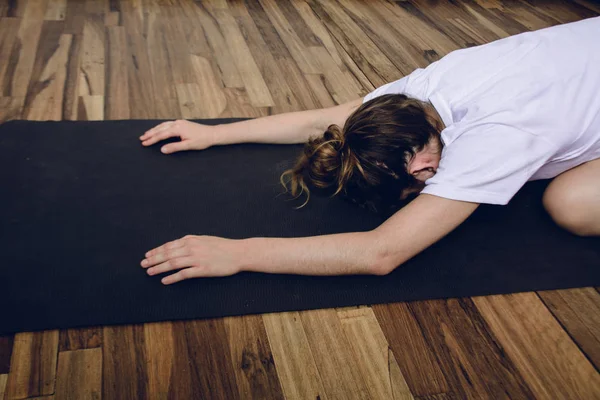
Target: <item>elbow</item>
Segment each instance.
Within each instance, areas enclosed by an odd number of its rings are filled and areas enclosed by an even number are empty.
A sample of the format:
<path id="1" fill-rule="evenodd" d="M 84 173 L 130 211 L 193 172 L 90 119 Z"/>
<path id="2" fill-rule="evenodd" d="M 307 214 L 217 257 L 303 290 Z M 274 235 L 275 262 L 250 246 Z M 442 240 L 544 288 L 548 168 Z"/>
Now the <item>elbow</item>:
<path id="1" fill-rule="evenodd" d="M 402 253 L 397 251 L 395 247 L 385 240 L 379 235 L 371 231 L 372 245 L 370 253 L 371 255 L 370 260 L 371 270 L 371 274 L 381 276 L 388 275 L 407 260 Z"/>
<path id="2" fill-rule="evenodd" d="M 382 276 L 388 275 L 397 268 L 399 264 L 392 259 L 388 254 L 380 252 L 375 252 L 371 265 L 371 271 L 373 275 Z"/>

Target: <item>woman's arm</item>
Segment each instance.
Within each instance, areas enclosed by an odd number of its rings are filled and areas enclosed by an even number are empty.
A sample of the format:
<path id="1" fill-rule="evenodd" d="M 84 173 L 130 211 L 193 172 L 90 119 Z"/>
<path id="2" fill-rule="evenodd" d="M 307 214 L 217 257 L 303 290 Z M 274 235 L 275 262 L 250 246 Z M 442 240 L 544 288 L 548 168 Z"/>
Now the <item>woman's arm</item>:
<path id="1" fill-rule="evenodd" d="M 249 143 L 297 144 L 307 142 L 310 137 L 319 136 L 332 124 L 343 126 L 346 120 L 362 103 L 362 97 L 353 101 L 337 106 L 321 109 L 286 113 L 216 126 L 216 145 L 224 145 L 238 143 Z"/>
<path id="2" fill-rule="evenodd" d="M 177 270 L 181 271 L 163 278 L 162 283 L 169 284 L 188 278 L 231 275 L 241 271 L 311 275 L 329 275 L 366 274 L 385 275 L 446 235 L 467 219 L 479 204 L 451 200 L 431 195 L 421 195 L 373 231 L 348 233 L 300 238 L 255 238 L 236 240 L 205 236 L 191 236 L 171 242 L 147 253 L 142 265 L 152 275 Z"/>
<path id="3" fill-rule="evenodd" d="M 232 123 L 213 126 L 200 124 L 185 120 L 169 121 L 160 124 L 144 133 L 140 138 L 143 146 L 150 146 L 168 138 L 179 137 L 182 141 L 164 145 L 161 150 L 166 154 L 189 150 L 202 150 L 215 145 L 225 145 L 239 143 L 262 143 L 285 144 L 306 143 L 310 137 L 322 135 L 330 124 L 343 125 L 348 117 L 362 104 L 362 97 L 351 102 L 329 108 L 287 113 Z"/>

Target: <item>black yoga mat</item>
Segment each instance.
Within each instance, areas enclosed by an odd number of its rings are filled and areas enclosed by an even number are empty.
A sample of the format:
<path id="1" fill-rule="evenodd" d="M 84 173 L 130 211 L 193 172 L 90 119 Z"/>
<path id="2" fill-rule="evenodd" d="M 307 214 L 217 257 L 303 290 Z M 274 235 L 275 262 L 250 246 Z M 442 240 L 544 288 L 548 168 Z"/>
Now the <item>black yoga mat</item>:
<path id="1" fill-rule="evenodd" d="M 241 273 L 231 277 L 190 280 L 167 287 L 162 285 L 159 277 L 148 277 L 138 265 L 146 250 L 190 233 L 236 238 L 259 236 L 290 237 L 370 230 L 384 219 L 343 200 L 313 196 L 309 205 L 299 211 L 282 195 L 278 180 L 280 173 L 292 164 L 301 147 L 251 144 L 221 147 L 166 156 L 161 154 L 158 146 L 143 149 L 137 137 L 158 121 L 66 122 L 39 122 L 13 121 L 0 126 L 0 275 L 1 333 L 42 329 L 211 317 L 439 298 L 469 296 L 600 285 L 600 238 L 577 238 L 556 227 L 542 209 L 540 199 L 547 182 L 529 183 L 507 207 L 481 206 L 469 220 L 450 235 L 388 276 L 319 277 Z M 210 120 L 207 124 L 224 123 L 232 120 Z"/>

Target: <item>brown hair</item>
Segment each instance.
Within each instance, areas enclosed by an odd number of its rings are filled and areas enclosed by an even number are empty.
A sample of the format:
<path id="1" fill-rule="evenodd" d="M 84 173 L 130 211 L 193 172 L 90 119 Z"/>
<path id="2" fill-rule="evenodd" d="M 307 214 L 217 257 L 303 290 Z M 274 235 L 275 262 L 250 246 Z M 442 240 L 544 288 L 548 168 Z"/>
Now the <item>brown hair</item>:
<path id="1" fill-rule="evenodd" d="M 404 203 L 401 199 L 403 190 L 418 184 L 416 180 L 407 170 L 407 162 L 431 140 L 437 138 L 441 148 L 439 133 L 442 128 L 433 116 L 427 110 L 428 104 L 401 94 L 391 94 L 377 97 L 361 105 L 347 120 L 342 130 L 338 125 L 330 125 L 323 136 L 309 139 L 294 167 L 284 172 L 280 179 L 283 186 L 296 198 L 305 192 L 307 196 L 306 201 L 299 208 L 307 204 L 310 197 L 310 188 L 321 190 L 334 196 L 339 194 L 353 202 L 377 212 L 396 209 Z"/>

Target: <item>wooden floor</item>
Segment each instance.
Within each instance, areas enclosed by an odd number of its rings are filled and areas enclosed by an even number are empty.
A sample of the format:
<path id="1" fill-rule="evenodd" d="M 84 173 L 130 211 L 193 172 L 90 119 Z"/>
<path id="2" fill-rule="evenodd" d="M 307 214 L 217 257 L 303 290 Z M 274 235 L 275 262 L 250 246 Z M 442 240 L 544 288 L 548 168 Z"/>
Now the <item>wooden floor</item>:
<path id="1" fill-rule="evenodd" d="M 234 0 L 191 1 L 181 0 L 51 0 L 1 1 L 0 6 L 0 119 L 86 119 L 256 117 L 281 112 L 329 106 L 351 100 L 435 60 L 452 50 L 484 43 L 518 33 L 599 15 L 600 4 L 586 1 L 514 0 L 431 1 L 337 0 L 250 1 Z M 332 309 L 207 320 L 19 334 L 0 338 L 0 399 L 36 398 L 53 399 L 195 399 L 464 399 L 600 399 L 600 295 L 595 287 L 570 290 Z"/>

